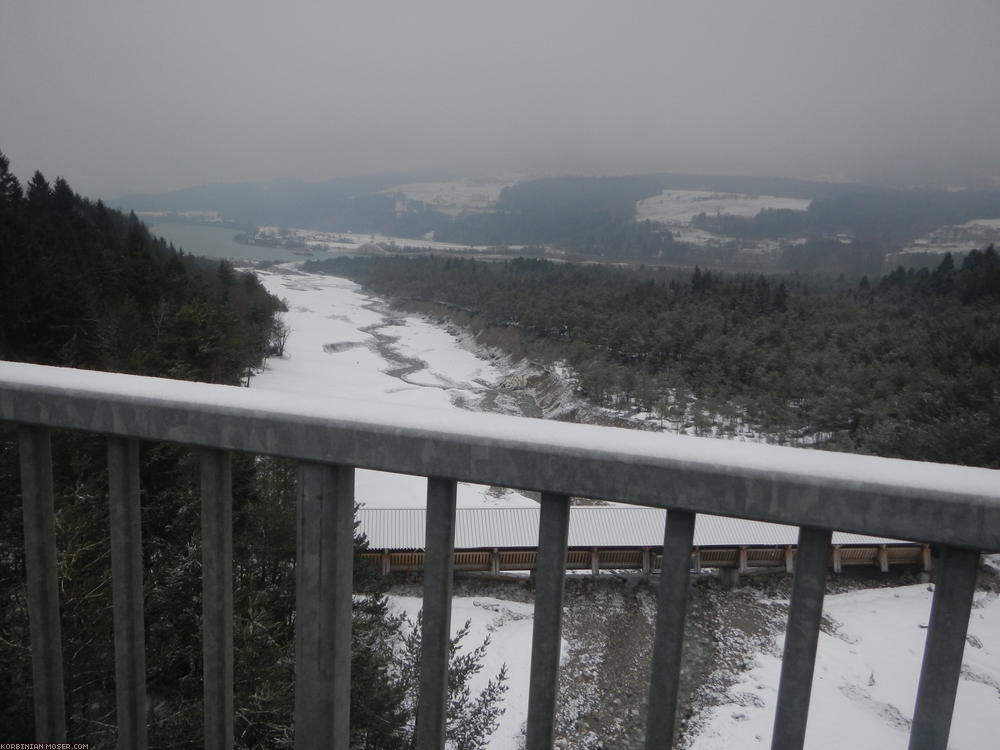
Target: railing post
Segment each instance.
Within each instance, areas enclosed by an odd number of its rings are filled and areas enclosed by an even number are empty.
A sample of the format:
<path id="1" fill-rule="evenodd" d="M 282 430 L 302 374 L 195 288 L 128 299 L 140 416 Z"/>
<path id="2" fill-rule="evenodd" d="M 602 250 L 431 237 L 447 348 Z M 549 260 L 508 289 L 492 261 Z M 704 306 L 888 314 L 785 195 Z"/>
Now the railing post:
<path id="1" fill-rule="evenodd" d="M 32 663 L 35 727 L 35 738 L 38 743 L 64 743 L 66 738 L 61 629 L 55 530 L 55 520 L 50 433 L 43 427 L 21 426 L 19 434 L 19 453 L 23 509 L 26 577 Z"/>
<path id="2" fill-rule="evenodd" d="M 800 527 L 791 602 L 788 620 L 772 739 L 772 750 L 801 750 L 805 737 L 827 572 L 830 556 L 831 530 Z"/>
<path id="3" fill-rule="evenodd" d="M 297 750 L 347 750 L 349 745 L 351 636 L 354 494 L 354 468 L 302 462 L 298 473 L 295 641 L 295 676 L 294 743 Z"/>
<path id="4" fill-rule="evenodd" d="M 143 563 L 142 559 L 139 472 L 139 445 L 137 440 L 110 436 L 108 440 L 108 465 L 115 660 L 115 684 L 118 733 L 117 746 L 121 750 L 141 750 L 147 746 L 144 619 Z"/>
<path id="5" fill-rule="evenodd" d="M 526 750 L 547 750 L 552 747 L 555 728 L 555 706 L 558 689 L 558 675 L 561 647 L 561 624 L 570 506 L 568 496 L 543 493 L 541 499 L 533 631 L 529 687 Z"/>
<path id="6" fill-rule="evenodd" d="M 231 455 L 225 451 L 205 449 L 201 454 L 202 601 L 203 619 L 204 747 L 208 750 L 230 750 L 234 743 L 233 666 L 232 500 Z"/>
<path id="7" fill-rule="evenodd" d="M 690 579 L 691 555 L 696 514 L 688 511 L 668 510 L 665 529 L 663 555 L 661 559 L 656 630 L 653 650 L 647 716 L 646 749 L 657 750 L 671 747 L 674 735 L 686 612 L 686 602 Z"/>
<path id="8" fill-rule="evenodd" d="M 940 558 L 923 659 L 908 750 L 945 750 L 948 741 L 966 641 L 965 641 L 975 590 L 979 553 L 971 550 L 944 547 Z"/>
<path id="9" fill-rule="evenodd" d="M 425 544 L 420 676 L 420 689 L 416 723 L 416 746 L 422 750 L 443 749 L 446 737 L 446 712 L 448 693 L 448 672 L 450 649 L 450 631 L 457 482 L 448 479 L 428 478 Z"/>

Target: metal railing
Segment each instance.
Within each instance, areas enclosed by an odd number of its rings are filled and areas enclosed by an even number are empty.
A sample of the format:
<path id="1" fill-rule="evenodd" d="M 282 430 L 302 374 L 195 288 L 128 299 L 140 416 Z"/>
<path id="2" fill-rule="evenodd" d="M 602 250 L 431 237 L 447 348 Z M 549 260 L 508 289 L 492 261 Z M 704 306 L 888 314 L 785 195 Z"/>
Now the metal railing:
<path id="1" fill-rule="evenodd" d="M 772 748 L 803 747 L 832 529 L 911 540 L 939 545 L 940 558 L 909 748 L 946 748 L 981 551 L 1000 551 L 1000 472 L 994 471 L 479 414 L 431 411 L 345 401 L 308 399 L 265 391 L 0 362 L 0 420 L 20 424 L 20 454 L 37 741 L 66 741 L 49 429 L 83 430 L 108 436 L 113 593 L 119 747 L 142 748 L 147 744 L 137 441 L 167 441 L 202 449 L 202 499 L 205 746 L 228 749 L 233 743 L 232 542 L 230 450 L 298 459 L 294 727 L 296 748 L 348 748 L 354 468 L 376 469 L 428 477 L 421 676 L 416 730 L 418 748 L 444 747 L 455 515 L 456 482 L 465 481 L 542 492 L 526 747 L 535 750 L 552 746 L 558 678 L 564 569 L 571 495 L 667 508 L 658 611 L 650 675 L 647 748 L 669 748 L 673 737 L 694 521 L 699 512 L 800 526 L 799 539 Z"/>

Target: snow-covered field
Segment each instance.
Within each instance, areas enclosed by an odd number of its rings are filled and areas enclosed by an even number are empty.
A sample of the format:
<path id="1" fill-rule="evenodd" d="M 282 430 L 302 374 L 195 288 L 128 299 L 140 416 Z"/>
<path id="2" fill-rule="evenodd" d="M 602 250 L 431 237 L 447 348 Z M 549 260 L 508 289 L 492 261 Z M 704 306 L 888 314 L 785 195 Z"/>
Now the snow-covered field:
<path id="1" fill-rule="evenodd" d="M 806 747 L 821 750 L 838 750 L 843 747 L 901 749 L 907 745 L 933 589 L 928 583 L 894 588 L 880 588 L 826 596 L 823 612 L 830 622 L 820 637 L 807 728 Z M 974 604 L 949 746 L 955 750 L 974 750 L 994 746 L 997 714 L 1000 709 L 1000 602 L 996 593 L 979 591 Z M 770 747 L 783 637 L 777 639 L 772 652 L 756 654 L 753 666 L 729 689 L 726 703 L 713 709 L 706 725 L 691 747 L 695 750 L 736 749 Z"/>
<path id="2" fill-rule="evenodd" d="M 636 218 L 639 222 L 648 220 L 666 225 L 677 241 L 701 247 L 721 247 L 732 241 L 731 237 L 707 231 L 692 225 L 692 220 L 700 214 L 754 217 L 763 209 L 784 209 L 804 211 L 811 204 L 809 200 L 762 195 L 686 190 L 665 190 L 660 194 L 636 203 Z M 744 253 L 769 254 L 776 252 L 780 247 L 778 242 L 766 240 L 759 240 L 754 242 L 743 241 L 742 248 Z"/>
<path id="3" fill-rule="evenodd" d="M 807 200 L 763 195 L 754 195 L 683 190 L 664 190 L 661 194 L 638 202 L 636 208 L 638 221 L 648 220 L 673 225 L 689 225 L 692 219 L 700 213 L 752 217 L 765 209 L 807 210 L 811 201 Z"/>
<path id="4" fill-rule="evenodd" d="M 1000 218 L 981 218 L 958 225 L 946 226 L 916 240 L 910 245 L 903 249 L 901 253 L 965 253 L 973 249 L 981 249 L 992 243 L 1000 243 Z"/>

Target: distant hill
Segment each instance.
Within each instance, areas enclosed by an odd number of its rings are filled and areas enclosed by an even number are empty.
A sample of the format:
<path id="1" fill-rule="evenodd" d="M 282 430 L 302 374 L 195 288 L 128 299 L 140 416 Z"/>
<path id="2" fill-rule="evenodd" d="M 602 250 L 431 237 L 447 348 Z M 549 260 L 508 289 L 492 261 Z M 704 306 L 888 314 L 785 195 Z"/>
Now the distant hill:
<path id="1" fill-rule="evenodd" d="M 227 220 L 246 225 L 273 225 L 336 230 L 355 229 L 342 223 L 355 220 L 351 208 L 402 184 L 443 180 L 445 175 L 425 173 L 387 173 L 367 176 L 337 178 L 320 182 L 308 182 L 293 177 L 261 182 L 204 185 L 160 193 L 129 194 L 111 201 L 114 206 L 133 211 L 218 212 Z M 628 213 L 635 202 L 666 189 L 754 193 L 810 199 L 842 195 L 857 189 L 858 185 L 797 180 L 782 178 L 672 174 L 607 177 L 554 177 L 524 181 L 503 190 L 499 207 L 506 211 L 611 211 Z"/>
<path id="2" fill-rule="evenodd" d="M 229 221 L 246 226 L 269 225 L 338 230 L 360 210 L 354 199 L 363 204 L 366 199 L 398 184 L 423 180 L 437 179 L 437 175 L 405 173 L 385 174 L 339 178 L 318 182 L 309 182 L 294 178 L 285 178 L 262 182 L 202 185 L 163 193 L 131 194 L 116 199 L 111 203 L 125 210 L 182 212 L 216 211 Z"/>
<path id="3" fill-rule="evenodd" d="M 61 177 L 51 185 L 39 171 L 23 189 L 9 169 L 9 161 L 0 153 L 0 289 L 0 359 L 235 384 L 245 380 L 275 348 L 282 302 L 266 292 L 254 275 L 237 273 L 227 264 L 186 255 L 155 236 L 136 218 L 78 196 Z"/>
<path id="4" fill-rule="evenodd" d="M 225 220 L 245 227 L 268 225 L 339 232 L 376 233 L 406 239 L 428 238 L 465 245 L 522 246 L 544 247 L 559 255 L 669 264 L 866 274 L 881 273 L 890 259 L 905 260 L 898 253 L 932 232 L 978 219 L 1000 219 L 1000 190 L 897 189 L 842 183 L 753 176 L 676 174 L 668 173 L 605 177 L 566 176 L 526 180 L 504 187 L 495 203 L 467 211 L 445 209 L 433 202 L 402 196 L 392 189 L 417 180 L 432 186 L 441 176 L 392 173 L 311 183 L 293 179 L 235 185 L 213 185 L 120 199 L 121 206 L 139 211 L 216 212 Z M 664 222 L 648 213 L 637 218 L 637 203 L 656 197 L 670 208 L 672 200 L 703 212 L 681 222 Z M 726 212 L 725 204 L 742 201 L 742 212 Z M 962 253 L 983 242 L 948 249 Z M 757 214 L 748 214 L 746 206 L 764 205 Z M 801 211 L 789 209 L 797 201 L 803 202 Z M 708 209 L 698 209 L 700 199 Z"/>

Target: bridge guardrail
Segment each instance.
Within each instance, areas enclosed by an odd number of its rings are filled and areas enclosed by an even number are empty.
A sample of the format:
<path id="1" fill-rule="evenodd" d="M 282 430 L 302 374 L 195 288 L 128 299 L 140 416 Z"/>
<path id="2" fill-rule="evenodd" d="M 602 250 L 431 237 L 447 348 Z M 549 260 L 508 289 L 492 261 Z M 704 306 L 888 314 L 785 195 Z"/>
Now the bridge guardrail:
<path id="1" fill-rule="evenodd" d="M 687 588 L 695 514 L 707 513 L 800 526 L 794 583 L 775 721 L 773 748 L 800 748 L 804 740 L 831 534 L 835 530 L 940 544 L 941 555 L 909 748 L 946 748 L 980 551 L 1000 551 L 1000 471 L 472 413 L 439 412 L 356 401 L 324 400 L 231 387 L 4 362 L 0 364 L 0 420 L 20 424 L 20 452 L 37 736 L 39 742 L 66 741 L 49 430 L 79 430 L 108 436 L 119 741 L 132 749 L 146 746 L 141 549 L 139 529 L 138 440 L 163 441 L 201 448 L 206 747 L 233 746 L 230 451 L 283 456 L 299 460 L 296 585 L 296 748 L 348 748 L 353 469 L 357 467 L 428 476 L 422 664 L 417 725 L 417 747 L 443 749 L 457 481 L 465 481 L 542 492 L 526 748 L 533 750 L 552 746 L 570 495 L 667 508 L 659 604 L 651 670 L 647 748 L 669 747 L 673 737 Z"/>

